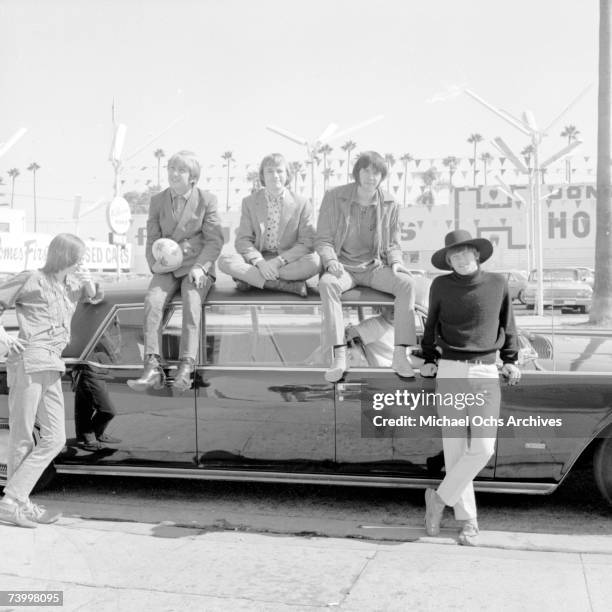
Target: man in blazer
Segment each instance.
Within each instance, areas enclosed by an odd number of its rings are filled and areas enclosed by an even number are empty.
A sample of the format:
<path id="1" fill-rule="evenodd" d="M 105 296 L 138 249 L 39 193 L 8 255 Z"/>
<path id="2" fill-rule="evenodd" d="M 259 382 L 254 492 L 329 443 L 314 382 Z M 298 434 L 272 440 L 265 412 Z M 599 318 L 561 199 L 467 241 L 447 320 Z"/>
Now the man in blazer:
<path id="1" fill-rule="evenodd" d="M 200 165 L 193 152 L 181 151 L 169 159 L 167 168 L 169 188 L 152 197 L 147 223 L 146 258 L 153 275 L 145 300 L 144 342 L 145 364 L 143 375 L 139 380 L 127 381 L 131 388 L 138 390 L 163 386 L 163 372 L 160 367 L 159 339 L 164 308 L 178 290 L 181 294 L 183 307 L 182 331 L 180 345 L 180 363 L 173 385 L 176 390 L 183 391 L 191 387 L 191 378 L 197 354 L 202 303 L 215 278 L 214 264 L 220 253 L 224 240 L 217 208 L 217 198 L 210 193 L 199 189 L 196 185 L 200 176 Z M 172 270 L 155 261 L 152 251 L 152 244 L 161 237 L 170 238 L 179 244 L 183 253 L 183 261 L 180 268 Z"/>
<path id="2" fill-rule="evenodd" d="M 260 180 L 264 188 L 243 199 L 240 223 L 236 233 L 235 246 L 237 253 L 222 256 L 219 262 L 219 269 L 235 278 L 238 289 L 245 290 L 254 287 L 290 292 L 305 297 L 307 293 L 304 281 L 319 272 L 319 257 L 314 252 L 314 223 L 311 205 L 303 198 L 292 193 L 288 188 L 292 179 L 286 160 L 279 154 L 270 154 L 261 161 L 259 172 Z"/>

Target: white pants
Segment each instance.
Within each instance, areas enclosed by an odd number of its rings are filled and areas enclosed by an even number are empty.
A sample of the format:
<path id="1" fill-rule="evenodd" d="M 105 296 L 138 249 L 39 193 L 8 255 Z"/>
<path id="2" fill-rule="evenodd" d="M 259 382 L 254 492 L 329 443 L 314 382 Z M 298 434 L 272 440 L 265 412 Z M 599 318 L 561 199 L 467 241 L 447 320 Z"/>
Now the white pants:
<path id="1" fill-rule="evenodd" d="M 27 374 L 24 370 L 23 362 L 19 361 L 15 369 L 9 373 L 9 444 L 7 474 L 7 483 L 4 489 L 4 493 L 21 502 L 26 502 L 36 483 L 46 468 L 62 449 L 66 443 L 64 413 L 64 406 L 60 371 L 44 371 Z M 40 439 L 35 446 L 33 438 L 33 431 L 36 419 L 40 427 Z"/>
<path id="2" fill-rule="evenodd" d="M 497 427 L 493 425 L 475 425 L 470 423 L 469 427 L 442 427 L 443 446 L 446 476 L 436 491 L 445 504 L 454 508 L 454 512 L 456 520 L 465 520 L 477 517 L 476 503 L 472 481 L 487 464 L 495 449 Z M 458 418 L 468 416 L 470 421 L 479 416 L 487 417 L 491 420 L 499 417 L 501 399 L 498 370 L 496 364 L 477 364 L 441 359 L 438 364 L 436 393 L 450 393 L 457 397 L 459 393 L 484 393 L 486 397 L 485 406 L 467 406 L 459 411 L 455 406 L 443 409 L 438 406 L 438 415 Z"/>

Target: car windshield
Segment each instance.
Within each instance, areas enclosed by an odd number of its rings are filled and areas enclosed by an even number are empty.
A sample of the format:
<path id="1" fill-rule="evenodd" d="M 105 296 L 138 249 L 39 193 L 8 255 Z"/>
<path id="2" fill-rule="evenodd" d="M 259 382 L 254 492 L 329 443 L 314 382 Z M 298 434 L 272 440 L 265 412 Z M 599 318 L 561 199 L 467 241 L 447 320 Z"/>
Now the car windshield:
<path id="1" fill-rule="evenodd" d="M 543 278 L 545 282 L 572 281 L 577 280 L 575 270 L 571 269 L 557 269 L 553 270 L 543 270 Z M 533 271 L 530 276 L 530 281 L 536 281 L 538 277 L 536 271 Z"/>

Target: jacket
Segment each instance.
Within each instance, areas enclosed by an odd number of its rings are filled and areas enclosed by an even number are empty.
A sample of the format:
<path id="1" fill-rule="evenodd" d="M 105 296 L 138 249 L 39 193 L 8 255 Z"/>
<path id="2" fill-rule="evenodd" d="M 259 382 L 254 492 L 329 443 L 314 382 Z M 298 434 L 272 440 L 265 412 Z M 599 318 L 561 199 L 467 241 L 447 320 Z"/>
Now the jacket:
<path id="1" fill-rule="evenodd" d="M 348 233 L 351 203 L 356 196 L 357 186 L 356 182 L 328 190 L 322 202 L 318 220 L 315 247 L 321 258 L 323 268 L 326 269 L 330 262 L 337 259 Z M 378 259 L 390 266 L 395 263 L 403 263 L 402 254 L 399 239 L 400 232 L 398 206 L 393 197 L 379 188 L 377 191 L 378 195 L 377 231 L 375 241 L 375 247 Z"/>
<path id="2" fill-rule="evenodd" d="M 189 199 L 186 203 L 179 220 L 175 218 L 172 206 L 171 192 L 169 188 L 152 197 L 147 222 L 147 235 L 145 255 L 151 269 L 155 260 L 152 254 L 152 245 L 160 237 L 170 238 L 180 244 L 184 254 L 182 266 L 173 273 L 176 278 L 185 276 L 194 264 L 203 265 L 210 262 L 209 274 L 215 276 L 214 263 L 219 256 L 224 242 L 220 219 L 218 214 L 216 196 L 206 191 L 201 190 L 194 186 Z"/>
<path id="3" fill-rule="evenodd" d="M 284 196 L 278 231 L 278 253 L 289 263 L 299 259 L 305 255 L 313 252 L 315 228 L 312 208 L 305 198 L 296 195 L 286 189 Z M 240 223 L 236 233 L 235 246 L 237 252 L 243 256 L 249 264 L 262 257 L 263 240 L 268 213 L 267 201 L 265 195 L 265 188 L 243 199 Z"/>

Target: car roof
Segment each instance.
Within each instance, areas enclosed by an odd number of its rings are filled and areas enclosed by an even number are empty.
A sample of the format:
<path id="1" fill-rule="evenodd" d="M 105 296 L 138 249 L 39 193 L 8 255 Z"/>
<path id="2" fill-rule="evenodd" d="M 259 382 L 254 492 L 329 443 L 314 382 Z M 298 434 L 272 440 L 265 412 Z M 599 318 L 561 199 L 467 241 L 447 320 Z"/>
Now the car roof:
<path id="1" fill-rule="evenodd" d="M 308 286 L 308 296 L 304 298 L 289 293 L 271 290 L 262 290 L 255 288 L 245 292 L 237 290 L 233 281 L 227 277 L 220 277 L 215 283 L 206 298 L 205 304 L 246 303 L 250 304 L 283 303 L 297 304 L 320 303 L 320 296 L 318 291 Z M 143 302 L 151 277 L 146 277 L 104 285 L 105 296 L 104 301 L 107 305 L 139 304 Z M 393 303 L 394 299 L 392 295 L 374 290 L 366 287 L 357 287 L 342 294 L 342 302 L 348 305 L 357 304 L 361 305 Z M 179 303 L 181 297 L 177 296 L 172 302 Z"/>

